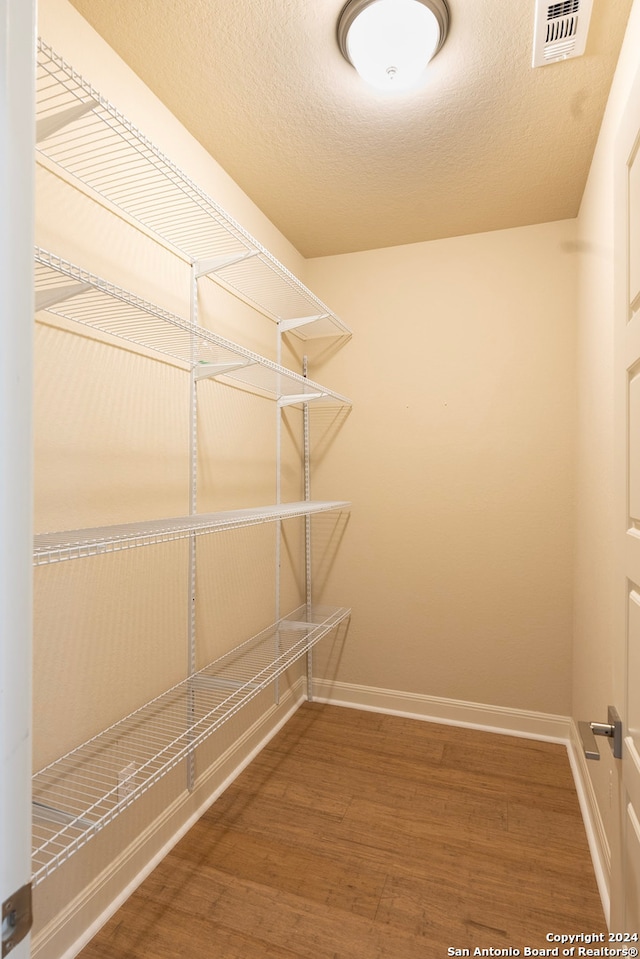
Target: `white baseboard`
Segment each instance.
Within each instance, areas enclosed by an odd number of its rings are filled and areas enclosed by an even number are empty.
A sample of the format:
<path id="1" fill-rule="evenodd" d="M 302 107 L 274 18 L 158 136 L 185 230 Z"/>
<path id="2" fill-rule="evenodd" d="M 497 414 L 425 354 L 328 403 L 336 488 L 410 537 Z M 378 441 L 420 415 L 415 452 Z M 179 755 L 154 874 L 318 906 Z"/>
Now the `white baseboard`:
<path id="1" fill-rule="evenodd" d="M 313 696 L 315 701 L 354 708 L 398 715 L 431 722 L 468 727 L 496 733 L 565 744 L 569 742 L 571 721 L 569 717 L 455 700 L 399 691 L 314 679 Z"/>
<path id="2" fill-rule="evenodd" d="M 35 959 L 72 959 L 79 953 L 168 853 L 276 734 L 299 707 L 306 696 L 306 678 L 301 678 L 282 695 L 280 703 L 272 707 L 238 739 L 198 781 L 196 786 L 199 802 L 197 810 L 185 818 L 185 797 L 180 797 L 103 872 L 58 915 L 31 939 L 31 956 Z M 119 875 L 128 876 L 131 872 L 131 863 L 144 862 L 132 879 L 119 880 Z M 107 891 L 109 904 L 105 909 L 95 904 L 103 902 Z M 164 835 L 170 836 L 159 845 L 158 836 Z"/>
<path id="3" fill-rule="evenodd" d="M 611 852 L 602 817 L 588 768 L 576 723 L 572 719 L 570 729 L 570 738 L 568 746 L 568 753 L 579 800 L 595 874 L 606 920 L 610 929 Z"/>

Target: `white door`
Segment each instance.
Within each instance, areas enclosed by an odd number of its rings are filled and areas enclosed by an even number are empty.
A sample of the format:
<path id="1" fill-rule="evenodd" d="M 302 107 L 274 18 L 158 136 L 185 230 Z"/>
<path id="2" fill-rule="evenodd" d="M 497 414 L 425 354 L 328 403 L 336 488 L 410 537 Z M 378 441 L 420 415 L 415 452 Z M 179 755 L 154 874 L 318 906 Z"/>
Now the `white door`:
<path id="1" fill-rule="evenodd" d="M 0 902 L 2 906 L 2 953 L 23 959 L 29 955 L 29 937 L 20 938 L 28 926 L 28 897 L 19 893 L 30 881 L 31 793 L 31 578 L 32 574 L 31 385 L 33 310 L 32 270 L 33 256 L 33 162 L 35 27 L 35 0 L 0 0 Z"/>
<path id="2" fill-rule="evenodd" d="M 623 752 L 619 768 L 619 828 L 612 844 L 611 930 L 615 932 L 640 933 L 640 73 L 639 69 L 622 121 L 615 149 L 615 233 L 617 432 L 620 521 L 620 612 L 614 650 L 616 706 L 622 716 Z"/>

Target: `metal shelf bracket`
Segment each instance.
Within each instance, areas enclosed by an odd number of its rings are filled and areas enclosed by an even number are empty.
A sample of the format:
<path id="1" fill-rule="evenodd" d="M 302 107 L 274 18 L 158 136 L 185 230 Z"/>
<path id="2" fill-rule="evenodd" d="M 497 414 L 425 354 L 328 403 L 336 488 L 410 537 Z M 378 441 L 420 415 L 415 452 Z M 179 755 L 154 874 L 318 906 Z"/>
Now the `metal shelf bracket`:
<path id="1" fill-rule="evenodd" d="M 54 287 L 49 290 L 41 290 L 36 293 L 35 302 L 35 311 L 45 310 L 74 297 L 91 289 L 91 284 L 87 283 L 76 283 L 65 286 Z"/>
<path id="2" fill-rule="evenodd" d="M 194 368 L 195 379 L 198 380 L 206 378 L 214 378 L 255 364 L 248 360 L 242 361 L 217 364 L 212 364 L 202 363 Z"/>
<path id="3" fill-rule="evenodd" d="M 56 133 L 72 122 L 79 119 L 99 105 L 96 100 L 88 100 L 50 116 L 41 118 L 36 124 L 36 142 L 39 143 L 48 137 Z"/>
<path id="4" fill-rule="evenodd" d="M 321 314 L 279 321 L 278 327 L 280 332 L 284 333 L 318 321 L 327 318 L 331 315 L 327 313 L 321 313 Z"/>
<path id="5" fill-rule="evenodd" d="M 194 270 L 196 278 L 216 272 L 258 255 L 259 250 L 250 250 L 239 254 L 225 255 L 197 261 L 194 265 Z"/>
<path id="6" fill-rule="evenodd" d="M 328 394 L 317 392 L 311 393 L 283 396 L 278 399 L 278 406 L 281 408 L 302 403 L 312 402 L 322 398 Z"/>

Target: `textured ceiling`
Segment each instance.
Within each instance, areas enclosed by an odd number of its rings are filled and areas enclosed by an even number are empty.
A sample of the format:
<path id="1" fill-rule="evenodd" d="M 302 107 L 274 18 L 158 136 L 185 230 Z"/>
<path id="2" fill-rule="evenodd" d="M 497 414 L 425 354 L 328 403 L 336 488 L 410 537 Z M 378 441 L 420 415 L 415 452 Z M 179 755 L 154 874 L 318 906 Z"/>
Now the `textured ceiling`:
<path id="1" fill-rule="evenodd" d="M 332 254 L 492 230 L 576 216 L 632 0 L 595 0 L 585 56 L 537 69 L 531 69 L 534 0 L 450 0 L 451 28 L 445 46 L 428 67 L 426 81 L 419 91 L 390 98 L 371 91 L 340 55 L 336 40 L 336 25 L 344 0 L 70 0 L 84 16 L 305 256 Z"/>

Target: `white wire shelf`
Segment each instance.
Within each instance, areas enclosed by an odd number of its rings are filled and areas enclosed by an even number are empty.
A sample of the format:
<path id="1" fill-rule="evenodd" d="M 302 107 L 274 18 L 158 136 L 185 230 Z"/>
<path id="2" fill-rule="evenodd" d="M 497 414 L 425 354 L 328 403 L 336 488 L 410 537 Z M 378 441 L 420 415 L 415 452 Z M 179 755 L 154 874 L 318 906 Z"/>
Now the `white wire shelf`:
<path id="1" fill-rule="evenodd" d="M 188 369 L 195 368 L 198 379 L 220 378 L 257 394 L 275 399 L 283 406 L 310 402 L 320 406 L 351 406 L 349 399 L 214 333 L 181 318 L 37 246 L 35 252 L 35 312 L 44 311 L 178 361 Z"/>
<path id="2" fill-rule="evenodd" d="M 347 608 L 301 606 L 288 616 L 263 631 L 34 775 L 33 780 L 33 884 L 40 882 L 186 757 L 246 704 L 281 675 L 321 639 L 351 614 Z M 122 779 L 122 770 L 129 772 L 128 778 Z"/>
<path id="3" fill-rule="evenodd" d="M 279 324 L 281 331 L 292 331 L 301 338 L 351 335 L 348 327 L 320 300 L 143 135 L 42 40 L 38 44 L 36 130 L 39 153 L 196 264 L 196 272 L 213 278 Z"/>
<path id="4" fill-rule="evenodd" d="M 37 534 L 34 538 L 34 566 L 44 565 L 188 538 L 192 535 L 202 535 L 326 512 L 347 510 L 351 507 L 349 501 L 302 501 L 291 503 L 211 513 L 68 531 Z"/>

